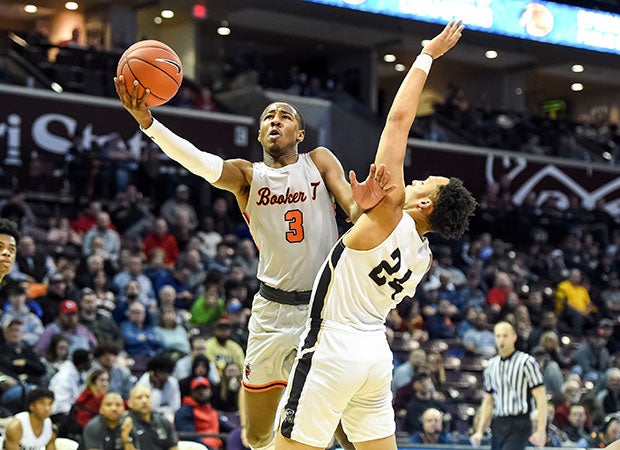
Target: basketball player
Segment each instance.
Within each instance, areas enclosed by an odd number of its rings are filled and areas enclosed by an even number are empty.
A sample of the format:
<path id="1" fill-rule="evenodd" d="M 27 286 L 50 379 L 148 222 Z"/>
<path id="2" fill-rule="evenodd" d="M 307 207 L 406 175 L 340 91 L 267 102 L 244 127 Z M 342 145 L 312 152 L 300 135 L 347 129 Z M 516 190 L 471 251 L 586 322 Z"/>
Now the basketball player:
<path id="1" fill-rule="evenodd" d="M 394 100 L 381 136 L 375 160 L 375 165 L 385 165 L 397 187 L 373 208 L 362 214 L 355 224 L 335 245 L 318 273 L 313 287 L 309 318 L 283 400 L 280 425 L 276 443 L 276 450 L 322 449 L 328 444 L 337 425 L 341 420 L 344 431 L 357 450 L 396 450 L 394 411 L 390 387 L 393 357 L 385 335 L 385 320 L 388 313 L 404 297 L 413 295 L 417 285 L 429 268 L 431 261 L 429 245 L 424 234 L 437 231 L 446 238 L 460 237 L 466 229 L 476 203 L 459 179 L 434 176 L 405 186 L 403 168 L 409 132 L 414 119 L 422 89 L 433 59 L 442 55 L 458 42 L 463 28 L 459 22 L 450 22 L 441 33 L 428 43 L 407 74 Z"/>
<path id="2" fill-rule="evenodd" d="M 20 234 L 17 225 L 13 222 L 4 218 L 0 218 L 0 283 L 4 280 L 5 276 L 10 272 L 14 264 L 16 256 L 17 248 L 20 238 Z"/>
<path id="3" fill-rule="evenodd" d="M 267 106 L 261 115 L 258 139 L 263 148 L 263 161 L 255 163 L 240 159 L 223 160 L 218 156 L 201 151 L 153 119 L 145 103 L 148 92 L 141 98 L 137 97 L 137 84 L 132 93 L 128 92 L 121 76 L 115 82 L 117 92 L 124 106 L 139 124 L 142 130 L 169 156 L 216 187 L 233 193 L 260 250 L 258 273 L 260 288 L 253 301 L 243 380 L 244 390 L 240 407 L 242 426 L 252 449 L 273 448 L 275 414 L 293 362 L 301 333 L 307 318 L 311 287 L 316 273 L 338 236 L 334 212 L 333 197 L 353 221 L 365 210 L 373 207 L 392 187 L 388 185 L 389 173 L 382 167 L 371 166 L 369 178 L 360 185 L 351 172 L 351 184 L 347 183 L 340 163 L 328 148 L 319 147 L 307 153 L 299 153 L 298 146 L 304 139 L 304 121 L 297 109 L 290 104 L 277 102 Z M 357 204 L 353 199 L 352 191 L 356 192 Z"/>
<path id="4" fill-rule="evenodd" d="M 5 450 L 39 450 L 43 448 L 47 450 L 55 450 L 55 440 L 57 432 L 50 418 L 51 411 L 54 395 L 51 391 L 41 388 L 35 388 L 30 391 L 27 398 L 28 407 L 28 411 L 21 412 L 15 415 L 5 432 Z"/>

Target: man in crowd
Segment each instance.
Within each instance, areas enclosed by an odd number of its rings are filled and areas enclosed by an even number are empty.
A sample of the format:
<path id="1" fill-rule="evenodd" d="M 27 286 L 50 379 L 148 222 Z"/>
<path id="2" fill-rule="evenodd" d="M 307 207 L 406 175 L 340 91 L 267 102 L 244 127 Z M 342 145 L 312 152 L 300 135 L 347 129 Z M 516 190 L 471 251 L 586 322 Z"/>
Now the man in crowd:
<path id="1" fill-rule="evenodd" d="M 82 448 L 85 450 L 124 450 L 123 434 L 128 441 L 132 430 L 127 431 L 125 430 L 132 427 L 131 421 L 122 421 L 122 416 L 125 409 L 122 397 L 118 393 L 110 392 L 105 395 L 99 410 L 99 414 L 89 421 L 84 428 L 82 435 Z M 137 439 L 137 436 L 131 436 L 131 440 Z"/>
<path id="2" fill-rule="evenodd" d="M 148 449 L 149 450 L 178 450 L 178 440 L 177 435 L 170 421 L 163 416 L 165 415 L 153 411 L 153 402 L 150 389 L 146 386 L 138 385 L 131 390 L 129 401 L 129 416 L 126 420 L 132 425 L 123 427 L 122 434 L 122 441 L 124 445 L 124 450 Z M 136 440 L 128 434 L 133 430 Z"/>

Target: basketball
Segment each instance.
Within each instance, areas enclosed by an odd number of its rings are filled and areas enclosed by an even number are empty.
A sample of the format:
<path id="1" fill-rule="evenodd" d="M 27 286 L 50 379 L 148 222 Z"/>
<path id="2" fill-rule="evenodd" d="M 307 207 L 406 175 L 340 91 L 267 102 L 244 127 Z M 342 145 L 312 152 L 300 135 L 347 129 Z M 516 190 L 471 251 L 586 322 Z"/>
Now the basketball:
<path id="1" fill-rule="evenodd" d="M 117 67 L 117 76 L 123 75 L 128 93 L 133 93 L 134 80 L 138 80 L 138 98 L 143 97 L 146 88 L 151 90 L 145 105 L 152 107 L 164 104 L 176 94 L 182 82 L 183 74 L 182 64 L 178 56 L 168 45 L 156 40 L 143 40 L 132 45 L 122 54 Z"/>

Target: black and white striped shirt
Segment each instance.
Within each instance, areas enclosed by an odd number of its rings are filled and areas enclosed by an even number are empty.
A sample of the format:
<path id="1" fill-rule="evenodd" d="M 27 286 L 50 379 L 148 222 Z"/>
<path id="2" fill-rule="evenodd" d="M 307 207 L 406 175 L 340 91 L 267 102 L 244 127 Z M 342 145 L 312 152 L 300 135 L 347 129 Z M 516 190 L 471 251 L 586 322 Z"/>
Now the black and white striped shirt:
<path id="1" fill-rule="evenodd" d="M 504 358 L 498 355 L 490 359 L 488 365 L 484 371 L 484 389 L 493 396 L 493 416 L 498 417 L 516 416 L 530 413 L 531 390 L 543 384 L 543 375 L 537 362 L 531 355 L 520 351 L 515 351 L 511 356 Z"/>

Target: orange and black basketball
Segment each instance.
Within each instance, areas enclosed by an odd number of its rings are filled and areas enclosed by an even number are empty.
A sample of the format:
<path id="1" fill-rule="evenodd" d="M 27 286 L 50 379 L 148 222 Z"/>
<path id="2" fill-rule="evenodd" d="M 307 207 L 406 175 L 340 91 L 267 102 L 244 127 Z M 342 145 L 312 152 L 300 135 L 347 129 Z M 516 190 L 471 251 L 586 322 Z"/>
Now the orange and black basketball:
<path id="1" fill-rule="evenodd" d="M 183 70 L 181 62 L 177 54 L 168 45 L 156 40 L 143 40 L 132 45 L 122 54 L 117 67 L 117 76 L 123 75 L 127 89 L 132 94 L 135 80 L 139 80 L 138 97 L 142 96 L 147 87 L 150 91 L 146 106 L 155 106 L 163 104 L 172 98 L 177 92 L 181 84 L 183 76 Z"/>

